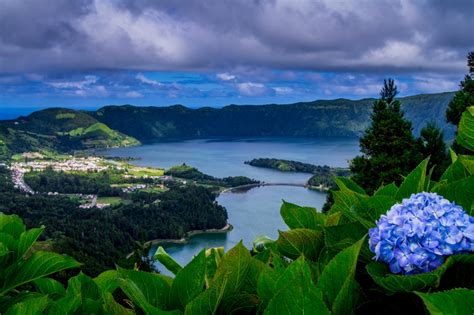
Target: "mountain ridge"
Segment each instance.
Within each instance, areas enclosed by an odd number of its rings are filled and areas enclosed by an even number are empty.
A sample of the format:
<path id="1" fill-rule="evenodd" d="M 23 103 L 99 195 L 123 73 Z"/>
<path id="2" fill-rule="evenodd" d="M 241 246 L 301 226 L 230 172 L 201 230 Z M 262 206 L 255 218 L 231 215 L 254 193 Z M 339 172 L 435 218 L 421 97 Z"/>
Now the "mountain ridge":
<path id="1" fill-rule="evenodd" d="M 353 100 L 340 98 L 332 100 L 320 100 L 287 104 L 243 105 L 230 104 L 221 108 L 205 107 L 191 108 L 178 104 L 164 107 L 124 105 L 111 105 L 102 107 L 94 111 L 78 110 L 54 107 L 34 112 L 27 116 L 22 116 L 16 119 L 0 121 L 0 155 L 25 151 L 47 149 L 62 151 L 134 145 L 144 142 L 149 142 L 173 138 L 240 137 L 359 137 L 368 125 L 374 99 L 368 98 Z M 399 98 L 407 118 L 412 121 L 415 135 L 429 122 L 434 121 L 445 133 L 445 139 L 451 139 L 454 135 L 454 127 L 445 122 L 445 111 L 455 92 L 446 92 L 434 94 L 422 94 Z"/>

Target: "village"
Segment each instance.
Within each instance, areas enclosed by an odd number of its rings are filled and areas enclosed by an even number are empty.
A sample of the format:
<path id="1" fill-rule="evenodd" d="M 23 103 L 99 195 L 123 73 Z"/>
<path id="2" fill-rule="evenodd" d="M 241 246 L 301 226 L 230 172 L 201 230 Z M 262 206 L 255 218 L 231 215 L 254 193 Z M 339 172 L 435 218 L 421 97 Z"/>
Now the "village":
<path id="1" fill-rule="evenodd" d="M 165 183 L 171 181 L 179 181 L 182 185 L 187 182 L 164 174 L 164 170 L 155 168 L 133 166 L 122 161 L 117 161 L 96 156 L 82 157 L 75 157 L 71 155 L 63 156 L 52 158 L 37 152 L 27 152 L 16 157 L 15 161 L 9 166 L 14 187 L 24 193 L 32 195 L 37 193 L 25 181 L 25 174 L 31 172 L 42 172 L 49 169 L 55 172 L 76 173 L 81 173 L 83 174 L 105 172 L 109 170 L 120 173 L 125 183 L 113 184 L 109 186 L 116 188 L 120 188 L 123 193 L 130 193 L 139 191 L 160 192 L 168 190 Z M 53 191 L 46 193 L 49 195 L 64 195 L 77 198 L 82 201 L 79 208 L 87 209 L 95 207 L 98 208 L 105 208 L 110 206 L 120 198 L 116 197 L 100 197 L 94 194 L 84 194 L 80 193 L 72 194 L 63 194 Z M 128 183 L 127 180 L 146 180 L 146 183 L 136 182 Z"/>

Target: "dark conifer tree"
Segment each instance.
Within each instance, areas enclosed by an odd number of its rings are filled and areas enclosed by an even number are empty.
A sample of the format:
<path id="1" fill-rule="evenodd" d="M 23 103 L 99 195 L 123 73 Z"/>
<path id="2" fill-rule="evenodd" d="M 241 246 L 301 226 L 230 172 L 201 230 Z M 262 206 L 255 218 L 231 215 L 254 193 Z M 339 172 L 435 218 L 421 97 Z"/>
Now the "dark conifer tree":
<path id="1" fill-rule="evenodd" d="M 468 54 L 467 58 L 467 62 L 469 70 L 469 74 L 466 75 L 464 79 L 460 84 L 461 89 L 457 92 L 452 100 L 449 104 L 447 109 L 446 114 L 447 121 L 457 126 L 465 109 L 470 106 L 474 106 L 474 78 L 473 80 L 474 72 L 474 50 Z"/>
<path id="2" fill-rule="evenodd" d="M 446 145 L 443 138 L 444 135 L 442 130 L 437 127 L 434 123 L 428 123 L 427 126 L 422 129 L 419 140 L 421 153 L 424 158 L 431 157 L 428 165 L 428 169 L 434 168 L 432 176 L 432 179 L 438 180 L 450 164 L 450 158 L 447 151 Z"/>
<path id="3" fill-rule="evenodd" d="M 469 70 L 469 74 L 466 75 L 464 79 L 460 84 L 461 89 L 457 92 L 454 97 L 449 104 L 446 113 L 446 117 L 447 121 L 456 126 L 458 126 L 461 118 L 462 113 L 470 106 L 474 106 L 474 51 L 470 51 L 467 57 L 467 63 Z M 455 140 L 451 148 L 458 153 L 466 153 L 466 149 L 457 145 Z"/>
<path id="4" fill-rule="evenodd" d="M 356 157 L 351 164 L 351 171 L 353 174 L 353 179 L 369 193 L 373 192 L 383 184 L 388 184 L 392 182 L 400 183 L 402 179 L 402 175 L 408 174 L 421 160 L 421 156 L 418 143 L 412 133 L 412 129 L 411 122 L 405 119 L 400 107 L 400 102 L 395 99 L 398 91 L 393 79 L 384 80 L 384 85 L 381 91 L 381 98 L 374 102 L 372 116 L 371 114 L 372 123 L 366 130 L 360 141 L 360 147 L 363 155 Z"/>

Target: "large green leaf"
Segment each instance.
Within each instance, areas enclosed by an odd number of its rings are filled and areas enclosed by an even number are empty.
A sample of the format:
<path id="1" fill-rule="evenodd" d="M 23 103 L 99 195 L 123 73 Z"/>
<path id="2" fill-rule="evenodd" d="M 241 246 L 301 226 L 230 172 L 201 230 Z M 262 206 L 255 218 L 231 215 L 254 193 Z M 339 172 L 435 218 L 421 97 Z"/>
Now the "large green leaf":
<path id="1" fill-rule="evenodd" d="M 280 252 L 285 256 L 290 258 L 295 259 L 302 255 L 312 260 L 317 259 L 319 253 L 324 245 L 324 236 L 322 232 L 306 229 L 299 228 L 284 232 L 280 231 L 278 240 L 276 242 L 279 253 Z"/>
<path id="2" fill-rule="evenodd" d="M 159 246 L 156 251 L 153 258 L 157 260 L 161 263 L 170 271 L 174 274 L 176 275 L 182 268 L 164 249 L 162 246 Z"/>
<path id="3" fill-rule="evenodd" d="M 249 251 L 240 243 L 225 254 L 212 280 L 208 289 L 199 295 L 186 306 L 185 314 L 199 315 L 202 314 L 214 314 L 217 312 L 222 301 L 232 297 L 241 288 L 245 281 L 248 271 L 251 259 Z"/>
<path id="4" fill-rule="evenodd" d="M 326 219 L 325 215 L 317 212 L 316 208 L 305 207 L 301 207 L 297 205 L 284 201 L 280 209 L 280 213 L 284 221 L 290 229 L 303 228 L 311 229 L 316 230 L 320 230 L 324 224 Z"/>
<path id="5" fill-rule="evenodd" d="M 39 279 L 33 281 L 33 282 L 37 289 L 42 293 L 46 295 L 55 296 L 53 295 L 60 296 L 64 296 L 66 293 L 66 291 L 61 283 L 56 280 L 49 278 L 41 278 Z"/>
<path id="6" fill-rule="evenodd" d="M 454 181 L 463 179 L 470 175 L 469 172 L 461 161 L 462 160 L 458 159 L 450 165 L 443 174 L 440 179 L 440 181 L 446 180 L 448 183 Z"/>
<path id="7" fill-rule="evenodd" d="M 423 191 L 425 187 L 426 174 L 427 166 L 430 158 L 424 160 L 410 173 L 407 176 L 401 184 L 399 189 L 395 197 L 396 201 L 400 201 L 404 198 L 408 198 L 411 194 L 421 192 Z"/>
<path id="8" fill-rule="evenodd" d="M 444 182 L 440 183 L 433 188 L 433 191 L 437 193 L 447 199 L 454 202 L 459 205 L 470 215 L 474 215 L 474 209 L 472 209 L 473 204 L 474 200 L 474 176 L 469 176 L 469 177 L 449 183 Z"/>
<path id="9" fill-rule="evenodd" d="M 354 244 L 355 243 L 367 234 L 367 229 L 363 225 L 358 222 L 353 222 L 351 223 L 328 227 L 325 228 L 325 248 L 327 252 L 328 258 L 332 258 L 334 256 L 342 250 Z M 368 247 L 363 245 L 360 253 L 360 257 L 364 261 L 370 261 L 373 255 L 370 251 Z M 321 262 L 323 260 L 318 260 Z"/>
<path id="10" fill-rule="evenodd" d="M 66 269 L 74 268 L 80 266 L 80 264 L 72 258 L 54 253 L 38 251 L 32 254 L 28 259 L 15 264 L 7 268 L 4 272 L 4 280 L 0 288 L 0 296 L 12 289 L 16 287 L 32 281 Z"/>
<path id="11" fill-rule="evenodd" d="M 15 259 L 18 259 L 24 256 L 33 245 L 44 230 L 44 226 L 40 228 L 34 228 L 24 232 L 21 234 L 18 243 L 17 248 L 15 252 Z"/>
<path id="12" fill-rule="evenodd" d="M 105 293 L 103 292 L 113 293 L 118 286 L 118 281 L 119 275 L 117 271 L 115 270 L 107 270 L 95 278 L 94 279 L 95 282 L 98 286 L 101 292 Z"/>
<path id="13" fill-rule="evenodd" d="M 446 314 L 459 315 L 469 315 L 474 314 L 474 291 L 462 288 L 458 288 L 447 291 L 431 293 L 427 293 L 415 292 L 423 301 L 431 315 L 442 315 Z"/>
<path id="14" fill-rule="evenodd" d="M 458 128 L 458 133 L 456 138 L 456 142 L 462 146 L 474 152 L 474 106 L 470 106 L 462 115 Z"/>
<path id="15" fill-rule="evenodd" d="M 357 202 L 350 208 L 343 208 L 343 213 L 346 217 L 351 219 L 353 221 L 357 221 L 368 229 L 376 226 L 375 222 L 379 219 L 382 214 L 386 214 L 390 207 L 396 204 L 396 200 L 389 196 L 381 195 L 377 195 L 369 198 L 364 199 Z"/>
<path id="16" fill-rule="evenodd" d="M 133 302 L 136 305 L 146 312 L 151 314 L 156 313 L 160 313 L 167 314 L 164 312 L 168 309 L 170 289 L 170 281 L 163 276 L 156 274 L 140 271 L 120 269 L 118 271 L 120 277 L 118 281 L 120 287 L 123 291 Z"/>
<path id="17" fill-rule="evenodd" d="M 380 187 L 374 194 L 374 196 L 387 196 L 395 198 L 396 195 L 398 191 L 398 188 L 394 183 L 390 183 L 390 184 Z"/>
<path id="18" fill-rule="evenodd" d="M 278 279 L 281 274 L 268 267 L 265 267 L 262 271 L 260 276 L 258 280 L 257 289 L 258 295 L 262 305 L 266 307 L 278 289 L 277 284 Z"/>
<path id="19" fill-rule="evenodd" d="M 176 277 L 171 286 L 171 299 L 172 305 L 178 306 L 183 309 L 193 299 L 203 291 L 205 283 L 206 269 L 206 260 L 205 251 L 203 250 L 187 265 L 177 273 Z"/>
<path id="20" fill-rule="evenodd" d="M 359 194 L 366 195 L 366 194 L 365 190 L 356 183 L 350 179 L 345 177 L 337 177 L 336 176 L 335 181 L 338 187 L 342 190 L 349 190 L 355 192 Z"/>
<path id="21" fill-rule="evenodd" d="M 111 293 L 107 292 L 103 294 L 104 306 L 105 310 L 106 309 L 109 314 L 120 315 L 128 315 L 135 314 L 132 309 L 128 309 L 116 302 Z"/>
<path id="22" fill-rule="evenodd" d="M 281 277 L 277 285 L 278 290 L 270 301 L 265 311 L 265 314 L 312 314 L 316 315 L 321 314 L 331 314 L 322 299 L 322 294 L 317 290 L 312 282 L 310 270 L 303 257 L 301 257 L 293 263 Z"/>
<path id="23" fill-rule="evenodd" d="M 25 226 L 20 218 L 16 215 L 7 215 L 3 213 L 0 212 L 0 232 L 5 233 L 12 235 L 15 239 L 18 239 L 22 233 L 26 230 Z"/>
<path id="24" fill-rule="evenodd" d="M 435 288 L 439 286 L 441 278 L 448 269 L 455 263 L 459 261 L 470 263 L 474 263 L 474 254 L 464 254 L 460 255 L 449 256 L 446 261 L 437 269 L 431 272 L 412 275 L 402 275 L 392 274 L 389 269 L 387 264 L 379 262 L 374 262 L 367 265 L 367 271 L 374 281 L 381 287 L 390 292 L 410 292 L 422 290 L 429 288 Z"/>
<path id="25" fill-rule="evenodd" d="M 351 313 L 355 302 L 355 298 L 352 294 L 355 284 L 354 278 L 355 274 L 358 257 L 361 247 L 366 238 L 364 237 L 351 246 L 338 253 L 327 265 L 323 270 L 316 286 L 319 291 L 322 292 L 324 301 L 333 314 L 347 314 Z"/>
<path id="26" fill-rule="evenodd" d="M 46 308 L 48 304 L 48 299 L 47 295 L 42 297 L 38 297 L 29 299 L 14 305 L 4 314 L 8 315 L 33 315 L 42 314 Z"/>
<path id="27" fill-rule="evenodd" d="M 57 302 L 68 301 L 62 306 L 66 308 L 69 307 L 68 312 L 74 311 L 81 314 L 98 314 L 103 312 L 103 303 L 101 298 L 101 294 L 97 285 L 92 279 L 81 272 L 76 276 L 73 277 L 68 280 L 68 286 L 66 292 L 66 296 L 64 300 L 60 300 Z"/>

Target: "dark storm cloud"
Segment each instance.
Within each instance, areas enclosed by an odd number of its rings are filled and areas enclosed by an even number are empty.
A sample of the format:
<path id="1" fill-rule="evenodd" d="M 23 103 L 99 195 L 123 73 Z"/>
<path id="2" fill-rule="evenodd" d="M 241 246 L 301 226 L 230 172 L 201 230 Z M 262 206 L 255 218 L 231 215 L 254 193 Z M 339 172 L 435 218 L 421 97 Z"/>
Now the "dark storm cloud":
<path id="1" fill-rule="evenodd" d="M 216 71 L 241 67 L 254 67 L 288 69 L 306 69 L 318 71 L 404 72 L 409 73 L 429 72 L 460 73 L 465 72 L 465 54 L 474 47 L 473 28 L 474 1 L 383 0 L 347 1 L 324 0 L 319 1 L 289 0 L 258 1 L 238 0 L 206 1 L 93 1 L 36 1 L 0 0 L 0 73 L 55 71 L 119 70 L 130 69 L 145 71 L 193 70 Z"/>

